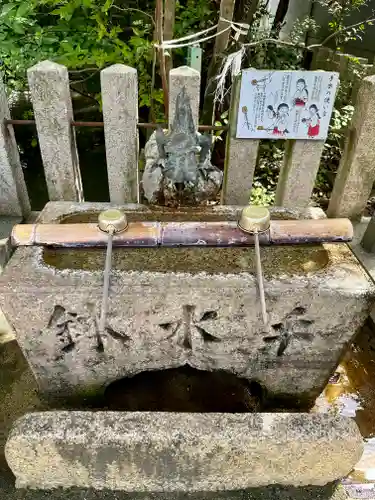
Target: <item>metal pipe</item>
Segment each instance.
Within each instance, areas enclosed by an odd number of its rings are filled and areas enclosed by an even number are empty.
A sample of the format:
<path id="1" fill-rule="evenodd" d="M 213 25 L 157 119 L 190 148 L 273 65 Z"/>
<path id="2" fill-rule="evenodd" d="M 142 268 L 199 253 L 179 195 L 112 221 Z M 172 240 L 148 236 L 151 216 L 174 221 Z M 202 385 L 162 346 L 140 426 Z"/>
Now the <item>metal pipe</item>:
<path id="1" fill-rule="evenodd" d="M 72 121 L 71 124 L 74 127 L 81 127 L 100 128 L 104 127 L 104 121 Z M 5 119 L 4 122 L 7 125 L 34 125 L 36 124 L 35 120 L 9 119 Z M 226 131 L 230 128 L 227 126 L 198 125 L 198 131 Z M 156 129 L 160 127 L 167 128 L 169 124 L 163 123 L 144 123 L 140 122 L 137 124 L 137 128 Z"/>
<path id="2" fill-rule="evenodd" d="M 35 120 L 26 120 L 16 119 L 18 120 L 10 119 L 4 119 L 5 126 L 6 125 L 35 125 Z"/>
<path id="3" fill-rule="evenodd" d="M 114 235 L 113 242 L 114 247 L 199 247 L 252 247 L 255 241 L 254 235 L 245 233 L 237 227 L 237 222 L 130 222 L 126 232 Z M 259 234 L 259 245 L 284 245 L 334 243 L 351 241 L 353 234 L 353 228 L 349 219 L 319 219 L 317 220 L 273 220 L 270 225 L 270 229 Z M 97 224 L 78 224 L 22 224 L 14 226 L 11 237 L 11 241 L 14 246 L 34 246 L 32 245 L 72 248 L 99 247 L 104 249 L 107 244 L 107 235 L 98 229 Z"/>
<path id="4" fill-rule="evenodd" d="M 83 127 L 100 128 L 104 127 L 104 122 L 102 121 L 71 121 L 71 126 L 76 127 Z"/>

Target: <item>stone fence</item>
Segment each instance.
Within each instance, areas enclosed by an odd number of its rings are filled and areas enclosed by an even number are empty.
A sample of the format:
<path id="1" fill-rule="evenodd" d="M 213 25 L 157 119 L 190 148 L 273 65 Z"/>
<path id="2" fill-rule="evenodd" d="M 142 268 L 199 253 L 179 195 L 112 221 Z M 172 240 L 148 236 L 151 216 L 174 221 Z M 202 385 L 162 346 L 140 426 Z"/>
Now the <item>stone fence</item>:
<path id="1" fill-rule="evenodd" d="M 74 128 L 72 124 L 73 114 L 67 67 L 48 61 L 44 61 L 28 69 L 28 77 L 41 153 L 50 201 L 82 201 L 83 194 Z M 137 70 L 119 63 L 101 71 L 103 114 L 110 201 L 117 204 L 139 202 L 138 91 Z M 366 205 L 375 177 L 375 149 L 373 145 L 375 134 L 375 76 L 369 76 L 361 80 L 356 98 L 355 114 L 327 212 L 330 217 L 347 216 L 353 218 L 360 216 Z M 275 204 L 283 207 L 301 209 L 309 205 L 325 141 L 288 140 L 277 187 Z M 233 86 L 230 127 L 228 131 L 224 181 L 221 200 L 223 204 L 239 205 L 248 204 L 258 154 L 259 140 L 235 138 L 236 111 L 239 92 L 239 81 Z M 0 183 L 0 215 L 28 215 L 30 207 L 10 116 L 4 85 L 0 83 L 0 166 L 2 173 Z M 174 117 L 174 109 L 178 92 L 184 85 L 190 97 L 194 119 L 197 124 L 199 116 L 200 72 L 186 66 L 170 70 L 170 117 Z"/>

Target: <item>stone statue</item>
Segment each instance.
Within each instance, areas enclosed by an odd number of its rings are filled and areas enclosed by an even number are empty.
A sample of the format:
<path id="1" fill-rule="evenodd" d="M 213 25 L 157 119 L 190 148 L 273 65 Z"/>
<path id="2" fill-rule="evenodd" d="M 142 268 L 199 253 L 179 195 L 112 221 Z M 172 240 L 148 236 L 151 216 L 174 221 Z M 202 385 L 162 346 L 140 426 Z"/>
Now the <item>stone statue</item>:
<path id="1" fill-rule="evenodd" d="M 145 148 L 145 155 L 146 163 L 142 181 L 145 196 L 149 203 L 169 206 L 190 205 L 196 205 L 209 200 L 214 200 L 221 186 L 223 174 L 218 168 L 212 165 L 210 157 L 211 137 L 207 135 L 202 135 L 196 131 L 192 115 L 190 100 L 184 87 L 177 96 L 175 116 L 170 130 L 167 134 L 161 129 L 157 130 L 150 138 Z"/>

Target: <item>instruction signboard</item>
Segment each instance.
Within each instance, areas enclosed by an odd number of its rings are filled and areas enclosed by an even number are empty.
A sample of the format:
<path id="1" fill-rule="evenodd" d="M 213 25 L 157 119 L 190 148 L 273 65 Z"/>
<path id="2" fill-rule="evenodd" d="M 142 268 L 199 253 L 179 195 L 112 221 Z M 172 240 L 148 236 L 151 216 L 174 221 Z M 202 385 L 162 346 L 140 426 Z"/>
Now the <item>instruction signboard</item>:
<path id="1" fill-rule="evenodd" d="M 321 71 L 284 71 L 254 70 L 242 70 L 242 75 L 238 113 L 236 138 L 260 139 L 264 138 L 285 139 L 301 139 L 322 140 L 326 138 L 338 83 L 338 73 Z"/>

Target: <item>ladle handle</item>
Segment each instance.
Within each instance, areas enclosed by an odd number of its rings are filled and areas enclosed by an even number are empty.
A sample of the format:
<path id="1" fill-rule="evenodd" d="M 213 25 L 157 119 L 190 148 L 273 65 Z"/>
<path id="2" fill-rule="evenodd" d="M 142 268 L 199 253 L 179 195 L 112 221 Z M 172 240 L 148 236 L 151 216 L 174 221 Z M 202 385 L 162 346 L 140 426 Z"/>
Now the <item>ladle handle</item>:
<path id="1" fill-rule="evenodd" d="M 267 326 L 268 322 L 268 317 L 266 307 L 265 295 L 262 269 L 261 262 L 260 248 L 259 241 L 259 234 L 256 230 L 254 234 L 255 240 L 255 244 L 256 270 L 258 286 L 261 306 L 262 316 L 264 326 Z"/>
<path id="2" fill-rule="evenodd" d="M 105 265 L 104 271 L 103 286 L 103 290 L 101 310 L 99 322 L 99 333 L 101 337 L 105 332 L 107 312 L 108 312 L 108 301 L 109 293 L 110 275 L 112 263 L 113 234 L 113 231 L 109 231 L 107 238 L 107 247 Z"/>

